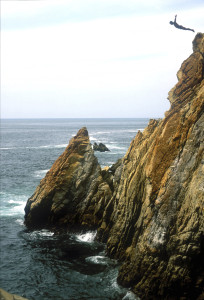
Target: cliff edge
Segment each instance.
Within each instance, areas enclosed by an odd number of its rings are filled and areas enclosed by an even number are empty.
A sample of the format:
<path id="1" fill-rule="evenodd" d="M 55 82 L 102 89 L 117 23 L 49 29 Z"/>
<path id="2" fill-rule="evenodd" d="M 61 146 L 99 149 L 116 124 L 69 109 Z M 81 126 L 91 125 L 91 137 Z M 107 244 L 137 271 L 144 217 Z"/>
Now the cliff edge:
<path id="1" fill-rule="evenodd" d="M 120 179 L 115 190 L 109 206 L 109 212 L 104 214 L 103 225 L 99 232 L 101 238 L 107 241 L 107 248 L 109 255 L 119 258 L 124 262 L 119 272 L 118 282 L 131 288 L 143 299 L 181 299 L 198 299 L 203 292 L 204 282 L 203 264 L 204 250 L 204 159 L 203 155 L 204 139 L 204 82 L 203 78 L 204 70 L 204 34 L 198 33 L 193 42 L 194 53 L 183 62 L 178 73 L 178 83 L 169 93 L 170 109 L 163 120 L 150 120 L 149 124 L 143 133 L 139 132 L 133 140 L 127 153 L 123 159 Z"/>
<path id="2" fill-rule="evenodd" d="M 90 144 L 87 131 L 84 127 L 70 143 L 62 156 L 58 159 L 37 188 L 33 196 L 28 200 L 25 210 L 25 224 L 29 227 L 52 224 L 69 228 L 75 225 L 98 228 L 98 238 L 102 241 L 107 243 L 107 252 L 109 256 L 119 259 L 122 263 L 117 281 L 124 286 L 131 287 L 133 291 L 143 299 L 204 299 L 204 179 L 204 157 L 203 153 L 204 143 L 204 34 L 198 33 L 193 42 L 193 52 L 188 59 L 183 62 L 177 74 L 178 82 L 168 95 L 171 106 L 162 120 L 151 120 L 144 132 L 138 132 L 124 157 L 109 169 L 101 170 Z"/>

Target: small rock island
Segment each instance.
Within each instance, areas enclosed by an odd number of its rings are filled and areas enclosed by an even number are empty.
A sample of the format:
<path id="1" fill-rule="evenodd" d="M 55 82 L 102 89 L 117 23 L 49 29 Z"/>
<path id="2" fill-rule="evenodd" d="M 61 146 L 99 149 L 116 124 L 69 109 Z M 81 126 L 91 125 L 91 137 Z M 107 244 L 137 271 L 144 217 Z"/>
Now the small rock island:
<path id="1" fill-rule="evenodd" d="M 106 243 L 107 253 L 110 257 L 120 260 L 121 266 L 119 270 L 118 281 L 121 285 L 131 288 L 141 299 L 164 299 L 200 300 L 204 298 L 204 159 L 204 33 L 198 33 L 195 37 L 193 43 L 193 53 L 182 64 L 177 74 L 178 82 L 170 91 L 168 97 L 171 106 L 162 120 L 150 120 L 146 130 L 138 133 L 131 143 L 126 155 L 110 168 L 106 168 L 102 170 L 94 154 L 86 128 L 82 128 L 70 142 L 64 152 L 56 161 L 27 202 L 25 210 L 25 224 L 28 228 L 45 227 L 55 227 L 70 230 L 74 228 L 83 229 L 96 228 L 98 240 Z"/>
<path id="2" fill-rule="evenodd" d="M 93 145 L 93 150 L 96 151 L 103 152 L 110 151 L 107 147 L 107 146 L 102 143 L 97 144 L 95 141 Z"/>

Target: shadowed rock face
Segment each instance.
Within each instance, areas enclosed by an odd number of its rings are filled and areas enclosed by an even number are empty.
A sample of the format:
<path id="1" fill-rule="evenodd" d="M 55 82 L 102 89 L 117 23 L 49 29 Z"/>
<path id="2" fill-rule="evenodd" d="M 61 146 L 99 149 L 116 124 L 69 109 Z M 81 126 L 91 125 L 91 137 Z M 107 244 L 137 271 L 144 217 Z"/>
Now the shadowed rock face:
<path id="1" fill-rule="evenodd" d="M 64 152 L 55 162 L 50 170 L 46 175 L 44 179 L 42 179 L 33 196 L 29 199 L 25 208 L 25 224 L 29 227 L 48 226 L 53 225 L 71 227 L 79 225 L 86 227 L 95 227 L 101 218 L 102 209 L 111 195 L 111 191 L 108 184 L 102 177 L 101 169 L 90 143 L 87 130 L 86 128 L 82 128 L 70 142 Z"/>
<path id="2" fill-rule="evenodd" d="M 96 144 L 98 143 L 94 142 L 93 149 L 95 151 L 103 152 L 110 151 L 110 150 L 106 147 L 107 146 L 102 143 Z"/>
<path id="3" fill-rule="evenodd" d="M 98 228 L 98 238 L 107 243 L 107 253 L 112 257 L 120 259 L 123 263 L 119 271 L 118 282 L 123 285 L 130 287 L 143 299 L 203 299 L 204 273 L 203 257 L 204 257 L 204 159 L 203 151 L 204 143 L 204 34 L 198 33 L 193 42 L 193 53 L 182 65 L 177 74 L 178 82 L 169 93 L 169 99 L 171 107 L 162 120 L 150 120 L 149 124 L 143 133 L 139 132 L 131 144 L 125 156 L 112 167 L 101 170 L 95 157 L 89 141 L 87 130 L 84 128 L 79 131 L 76 137 L 71 140 L 66 150 L 58 159 L 37 188 L 34 194 L 28 201 L 26 207 L 25 224 L 30 227 L 41 225 L 53 224 L 69 228 L 75 225 Z"/>
<path id="4" fill-rule="evenodd" d="M 143 133 L 139 132 L 132 142 L 128 151 L 122 161 L 123 166 L 120 172 L 120 178 L 115 187 L 113 196 L 108 209 L 111 213 L 105 211 L 102 226 L 99 230 L 100 237 L 107 242 L 107 250 L 110 255 L 124 261 L 119 273 L 118 281 L 123 285 L 131 287 L 143 299 L 177 299 L 182 296 L 186 299 L 196 299 L 201 294 L 204 283 L 203 279 L 204 235 L 204 159 L 203 155 L 204 139 L 204 82 L 203 78 L 204 68 L 204 49 L 203 45 L 204 35 L 199 33 L 193 42 L 194 52 L 182 65 L 178 73 L 178 83 L 169 93 L 170 109 L 163 120 L 150 120 L 149 124 Z"/>

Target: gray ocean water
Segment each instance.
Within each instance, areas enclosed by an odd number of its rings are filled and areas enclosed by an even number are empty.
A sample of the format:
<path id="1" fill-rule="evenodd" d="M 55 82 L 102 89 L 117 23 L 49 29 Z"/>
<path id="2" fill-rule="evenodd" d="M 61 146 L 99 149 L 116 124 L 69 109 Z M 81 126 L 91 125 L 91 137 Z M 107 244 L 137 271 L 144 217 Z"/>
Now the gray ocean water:
<path id="1" fill-rule="evenodd" d="M 10 292 L 35 300 L 105 299 L 121 299 L 125 300 L 138 299 L 133 293 L 117 284 L 118 263 L 108 258 L 105 252 L 105 245 L 101 244 L 94 240 L 96 233 L 92 232 L 73 234 L 65 234 L 57 236 L 48 230 L 28 231 L 23 224 L 25 203 L 57 158 L 63 152 L 69 141 L 81 127 L 86 126 L 92 143 L 99 142 L 106 144 L 110 151 L 105 153 L 95 152 L 101 166 L 110 166 L 125 154 L 131 142 L 138 130 L 144 130 L 148 123 L 149 119 L 29 119 L 13 120 L 1 120 L 1 142 L 0 146 L 1 170 L 0 203 L 1 213 L 0 226 L 1 244 L 0 263 L 0 287 Z"/>

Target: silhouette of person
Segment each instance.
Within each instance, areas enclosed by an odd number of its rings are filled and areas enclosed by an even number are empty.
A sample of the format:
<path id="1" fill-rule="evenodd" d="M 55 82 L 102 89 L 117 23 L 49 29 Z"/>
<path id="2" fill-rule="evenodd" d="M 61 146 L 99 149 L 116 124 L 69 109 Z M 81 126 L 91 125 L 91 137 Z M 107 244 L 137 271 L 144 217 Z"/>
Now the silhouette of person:
<path id="1" fill-rule="evenodd" d="M 175 15 L 174 23 L 173 21 L 168 22 L 170 23 L 170 24 L 175 26 L 175 27 L 179 29 L 192 31 L 195 32 L 193 29 L 187 28 L 183 26 L 178 24 L 176 21 L 177 15 Z"/>

